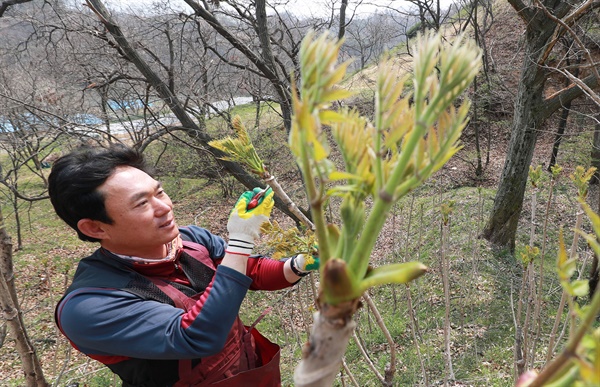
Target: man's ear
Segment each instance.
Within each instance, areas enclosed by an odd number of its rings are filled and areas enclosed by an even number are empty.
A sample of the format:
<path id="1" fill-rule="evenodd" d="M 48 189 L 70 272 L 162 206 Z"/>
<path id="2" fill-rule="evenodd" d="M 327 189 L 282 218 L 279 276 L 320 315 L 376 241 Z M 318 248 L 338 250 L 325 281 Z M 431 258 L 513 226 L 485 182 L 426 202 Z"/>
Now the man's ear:
<path id="1" fill-rule="evenodd" d="M 83 218 L 78 221 L 77 226 L 81 233 L 85 234 L 85 235 L 99 240 L 106 239 L 107 235 L 103 227 L 103 223 L 99 221 L 87 218 Z"/>

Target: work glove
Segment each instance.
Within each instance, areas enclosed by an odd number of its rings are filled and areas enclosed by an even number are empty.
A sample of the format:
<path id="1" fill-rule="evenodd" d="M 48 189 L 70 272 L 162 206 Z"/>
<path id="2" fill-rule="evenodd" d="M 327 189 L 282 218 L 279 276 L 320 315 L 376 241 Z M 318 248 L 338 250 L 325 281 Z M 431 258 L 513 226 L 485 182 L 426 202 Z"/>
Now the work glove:
<path id="1" fill-rule="evenodd" d="M 299 254 L 291 258 L 290 265 L 292 271 L 298 276 L 302 277 L 308 275 L 312 271 L 319 269 L 320 263 L 318 256 L 312 255 Z"/>
<path id="2" fill-rule="evenodd" d="M 243 255 L 250 255 L 254 246 L 254 240 L 260 235 L 260 227 L 264 222 L 268 221 L 272 209 L 274 205 L 273 197 L 274 193 L 271 188 L 264 190 L 255 187 L 253 191 L 247 191 L 242 194 L 236 203 L 230 215 L 227 226 L 229 234 L 229 242 L 225 252 L 229 253 Z"/>

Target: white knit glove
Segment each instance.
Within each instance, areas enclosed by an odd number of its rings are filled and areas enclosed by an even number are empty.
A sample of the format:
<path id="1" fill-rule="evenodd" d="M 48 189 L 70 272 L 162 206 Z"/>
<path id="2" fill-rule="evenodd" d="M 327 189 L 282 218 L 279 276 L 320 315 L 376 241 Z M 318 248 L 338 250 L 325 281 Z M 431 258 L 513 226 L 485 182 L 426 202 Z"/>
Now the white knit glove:
<path id="1" fill-rule="evenodd" d="M 243 255 L 250 255 L 254 246 L 254 241 L 260 234 L 260 226 L 265 222 L 269 220 L 270 214 L 274 204 L 273 198 L 274 194 L 271 188 L 265 191 L 256 188 L 252 191 L 247 191 L 242 194 L 238 200 L 230 215 L 227 226 L 229 234 L 229 242 L 226 251 L 227 253 Z"/>

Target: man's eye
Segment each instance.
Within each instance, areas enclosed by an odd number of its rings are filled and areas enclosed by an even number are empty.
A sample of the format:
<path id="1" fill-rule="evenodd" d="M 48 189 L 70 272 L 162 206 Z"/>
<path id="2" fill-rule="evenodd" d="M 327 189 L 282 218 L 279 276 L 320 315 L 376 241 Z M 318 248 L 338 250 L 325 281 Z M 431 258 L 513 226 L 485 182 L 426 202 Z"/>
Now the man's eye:
<path id="1" fill-rule="evenodd" d="M 136 207 L 140 207 L 148 203 L 148 202 L 149 201 L 145 200 L 140 202 L 136 205 Z"/>

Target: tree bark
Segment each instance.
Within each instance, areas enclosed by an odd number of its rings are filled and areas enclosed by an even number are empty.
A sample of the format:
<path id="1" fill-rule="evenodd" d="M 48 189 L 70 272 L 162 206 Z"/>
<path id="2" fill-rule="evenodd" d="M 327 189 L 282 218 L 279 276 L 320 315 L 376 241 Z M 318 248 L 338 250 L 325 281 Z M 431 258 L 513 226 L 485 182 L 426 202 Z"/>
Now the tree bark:
<path id="1" fill-rule="evenodd" d="M 529 6 L 518 0 L 510 0 L 509 2 L 526 23 L 525 44 L 525 51 L 515 106 L 508 151 L 491 213 L 482 234 L 486 239 L 496 246 L 506 248 L 514 253 L 516 232 L 524 198 L 529 168 L 542 123 L 562 106 L 583 94 L 583 89 L 574 85 L 555 94 L 547 99 L 543 98 L 544 88 L 550 69 L 545 63 L 547 51 L 555 41 L 557 24 L 537 8 Z M 562 17 L 569 11 L 567 3 L 554 0 L 543 2 L 549 11 L 558 18 Z M 598 78 L 592 74 L 584 80 L 588 86 L 594 87 L 598 86 Z"/>
<path id="2" fill-rule="evenodd" d="M 342 0 L 340 7 L 339 19 L 339 23 L 338 38 L 339 40 L 343 39 L 345 35 L 346 25 L 346 13 L 348 2 L 348 0 Z"/>
<path id="3" fill-rule="evenodd" d="M 265 75 L 278 95 L 280 107 L 285 127 L 288 132 L 291 128 L 292 105 L 291 100 L 291 95 L 288 91 L 285 86 L 288 82 L 285 76 L 278 73 L 277 68 L 276 61 L 271 47 L 270 34 L 268 26 L 265 0 L 256 0 L 256 19 L 257 23 L 256 27 L 262 51 L 262 65 L 257 67 L 271 69 Z M 215 28 L 219 34 L 220 29 Z"/>
<path id="4" fill-rule="evenodd" d="M 562 139 L 566 129 L 568 118 L 570 112 L 571 106 L 571 102 L 570 102 L 562 108 L 561 114 L 559 119 L 559 123 L 553 144 L 551 155 L 547 170 L 551 171 L 556 164 L 558 153 Z"/>
<path id="5" fill-rule="evenodd" d="M 17 350 L 21 360 L 26 384 L 27 387 L 45 387 L 49 386 L 44 377 L 41 365 L 33 346 L 27 334 L 25 326 L 19 306 L 16 290 L 14 284 L 14 276 L 12 260 L 12 242 L 10 236 L 6 233 L 6 229 L 2 226 L 0 229 L 0 308 L 10 330 L 14 336 Z M 4 224 L 2 213 L 0 211 L 0 225 Z"/>
<path id="6" fill-rule="evenodd" d="M 550 161 L 548 167 L 548 171 L 551 171 L 551 168 L 555 166 L 561 141 L 567 126 L 568 118 L 571 109 L 572 101 L 568 101 L 562 108 L 561 114 L 559 119 L 559 123 L 553 145 Z M 577 66 L 573 75 L 578 78 L 579 69 Z M 578 56 L 576 59 L 576 64 L 578 65 L 582 59 Z M 567 78 L 565 81 L 565 87 L 569 86 L 570 81 Z M 571 64 L 567 56 L 566 61 L 568 67 Z"/>
<path id="7" fill-rule="evenodd" d="M 547 76 L 547 70 L 537 67 L 535 59 L 535 53 L 541 51 L 546 44 L 551 31 L 547 31 L 544 35 L 536 31 L 528 31 L 526 37 L 527 41 L 526 54 L 522 69 L 516 101 L 509 146 L 498 189 L 495 198 L 493 209 L 483 233 L 484 237 L 494 244 L 509 248 L 514 251 L 515 236 L 525 191 L 529 167 L 538 135 L 538 130 L 540 122 L 537 112 L 543 102 L 542 95 Z"/>
<path id="8" fill-rule="evenodd" d="M 294 371 L 294 386 L 299 387 L 317 387 L 332 386 L 342 364 L 342 360 L 351 336 L 356 326 L 353 317 L 360 305 L 359 299 L 335 306 L 320 304 L 319 311 L 314 314 L 314 320 L 309 341 L 302 349 L 303 353 L 302 359 Z"/>

